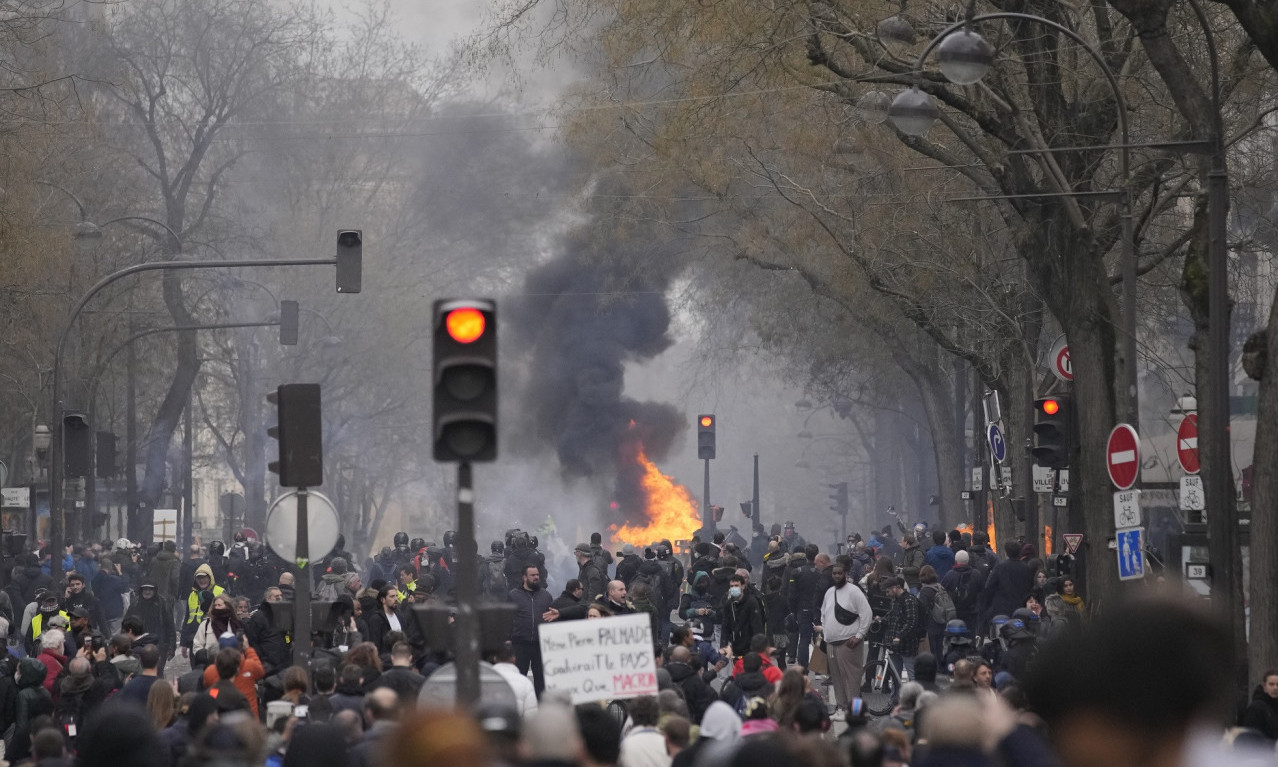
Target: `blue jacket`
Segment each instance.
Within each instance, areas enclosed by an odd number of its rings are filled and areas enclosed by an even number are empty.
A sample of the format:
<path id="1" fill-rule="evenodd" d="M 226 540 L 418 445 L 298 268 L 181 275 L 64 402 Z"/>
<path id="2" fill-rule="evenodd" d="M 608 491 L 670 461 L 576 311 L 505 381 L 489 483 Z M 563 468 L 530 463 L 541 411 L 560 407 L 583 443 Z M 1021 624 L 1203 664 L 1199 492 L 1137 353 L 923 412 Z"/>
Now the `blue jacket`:
<path id="1" fill-rule="evenodd" d="M 939 544 L 933 546 L 926 552 L 924 560 L 924 565 L 931 565 L 936 571 L 938 579 L 942 579 L 952 568 L 954 564 L 954 552 L 947 545 Z"/>
<path id="2" fill-rule="evenodd" d="M 130 583 L 128 579 L 122 576 L 99 569 L 98 574 L 93 578 L 92 583 L 93 590 L 101 605 L 103 615 L 108 621 L 121 618 L 124 612 L 124 605 L 122 595 L 130 590 Z"/>

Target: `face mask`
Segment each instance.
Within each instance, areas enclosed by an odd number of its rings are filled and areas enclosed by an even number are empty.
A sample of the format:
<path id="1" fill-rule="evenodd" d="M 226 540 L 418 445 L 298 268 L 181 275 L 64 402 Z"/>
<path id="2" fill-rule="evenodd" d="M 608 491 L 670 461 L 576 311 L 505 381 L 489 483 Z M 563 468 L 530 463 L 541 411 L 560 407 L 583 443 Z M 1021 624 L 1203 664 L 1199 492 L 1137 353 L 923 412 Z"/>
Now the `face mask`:
<path id="1" fill-rule="evenodd" d="M 211 611 L 212 615 L 220 617 L 228 617 L 232 614 L 232 610 L 230 608 L 219 606 Z"/>
<path id="2" fill-rule="evenodd" d="M 742 595 L 742 587 L 732 586 L 729 591 L 729 595 L 734 599 L 739 599 Z"/>

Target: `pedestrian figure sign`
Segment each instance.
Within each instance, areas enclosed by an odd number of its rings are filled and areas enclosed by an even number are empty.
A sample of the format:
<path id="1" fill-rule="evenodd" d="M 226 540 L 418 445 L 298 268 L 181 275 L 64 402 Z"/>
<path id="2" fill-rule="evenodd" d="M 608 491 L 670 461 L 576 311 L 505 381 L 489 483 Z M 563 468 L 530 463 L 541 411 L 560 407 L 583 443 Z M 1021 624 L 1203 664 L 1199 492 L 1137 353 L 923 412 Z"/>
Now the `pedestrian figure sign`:
<path id="1" fill-rule="evenodd" d="M 1120 580 L 1129 580 L 1144 578 L 1143 533 L 1143 528 L 1117 529 L 1116 536 L 1119 576 Z"/>

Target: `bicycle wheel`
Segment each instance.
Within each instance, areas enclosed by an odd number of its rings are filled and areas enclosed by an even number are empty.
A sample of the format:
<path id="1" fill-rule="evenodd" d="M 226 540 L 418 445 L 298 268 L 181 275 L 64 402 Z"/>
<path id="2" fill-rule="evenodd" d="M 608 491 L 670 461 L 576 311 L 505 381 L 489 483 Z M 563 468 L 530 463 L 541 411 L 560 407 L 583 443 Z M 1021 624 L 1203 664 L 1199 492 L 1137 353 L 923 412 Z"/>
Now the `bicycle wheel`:
<path id="1" fill-rule="evenodd" d="M 887 660 L 879 659 L 872 662 L 868 683 L 863 689 L 862 696 L 866 710 L 870 715 L 878 717 L 884 716 L 890 713 L 897 703 L 899 698 L 899 684 L 898 679 Z"/>

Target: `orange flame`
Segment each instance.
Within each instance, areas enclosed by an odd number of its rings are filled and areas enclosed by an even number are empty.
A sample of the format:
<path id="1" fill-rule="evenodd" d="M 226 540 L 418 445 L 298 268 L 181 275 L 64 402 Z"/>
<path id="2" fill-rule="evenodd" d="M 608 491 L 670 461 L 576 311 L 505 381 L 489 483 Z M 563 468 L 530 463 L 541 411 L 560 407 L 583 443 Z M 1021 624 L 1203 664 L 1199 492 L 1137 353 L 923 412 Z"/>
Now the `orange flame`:
<path id="1" fill-rule="evenodd" d="M 629 543 L 640 548 L 665 538 L 672 541 L 690 539 L 693 533 L 702 526 L 698 510 L 698 505 L 687 489 L 660 471 L 639 446 L 636 452 L 636 460 L 643 470 L 640 482 L 645 497 L 647 521 L 646 525 L 628 524 L 618 527 L 614 525 L 609 528 L 615 543 Z"/>

